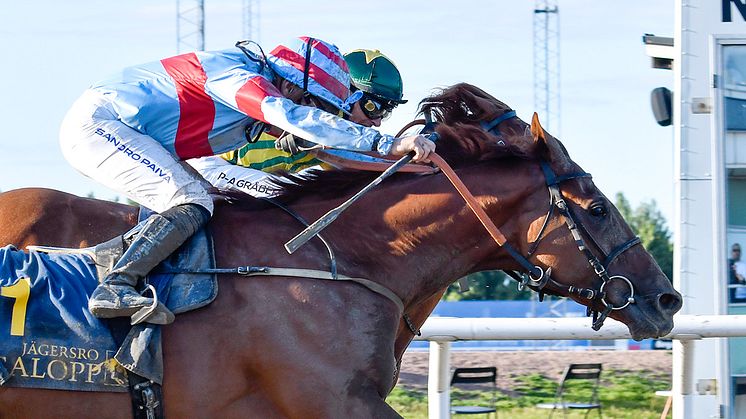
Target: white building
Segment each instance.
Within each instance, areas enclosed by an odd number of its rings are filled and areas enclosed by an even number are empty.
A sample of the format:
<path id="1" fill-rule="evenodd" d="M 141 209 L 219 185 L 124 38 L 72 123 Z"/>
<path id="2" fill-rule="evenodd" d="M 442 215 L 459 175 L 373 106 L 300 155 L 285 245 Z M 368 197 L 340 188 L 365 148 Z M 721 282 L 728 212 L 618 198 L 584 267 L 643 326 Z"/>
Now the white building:
<path id="1" fill-rule="evenodd" d="M 677 0 L 673 45 L 658 37 L 645 37 L 649 55 L 654 56 L 654 66 L 662 68 L 672 60 L 674 81 L 673 99 L 675 208 L 674 222 L 674 284 L 684 297 L 683 314 L 746 314 L 746 302 L 734 300 L 736 288 L 729 288 L 729 261 L 731 246 L 737 242 L 746 249 L 746 3 L 742 0 Z M 690 343 L 675 343 L 673 376 L 674 418 L 746 418 L 746 338 L 695 340 Z"/>

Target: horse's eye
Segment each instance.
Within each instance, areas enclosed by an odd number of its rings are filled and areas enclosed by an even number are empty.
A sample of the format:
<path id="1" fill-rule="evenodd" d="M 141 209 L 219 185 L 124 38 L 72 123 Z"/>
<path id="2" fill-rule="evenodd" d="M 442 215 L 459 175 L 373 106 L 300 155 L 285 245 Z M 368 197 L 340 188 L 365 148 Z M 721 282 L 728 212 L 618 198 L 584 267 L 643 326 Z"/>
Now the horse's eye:
<path id="1" fill-rule="evenodd" d="M 590 206 L 589 210 L 590 214 L 596 217 L 602 217 L 606 216 L 608 212 L 606 206 L 602 203 L 595 203 Z"/>

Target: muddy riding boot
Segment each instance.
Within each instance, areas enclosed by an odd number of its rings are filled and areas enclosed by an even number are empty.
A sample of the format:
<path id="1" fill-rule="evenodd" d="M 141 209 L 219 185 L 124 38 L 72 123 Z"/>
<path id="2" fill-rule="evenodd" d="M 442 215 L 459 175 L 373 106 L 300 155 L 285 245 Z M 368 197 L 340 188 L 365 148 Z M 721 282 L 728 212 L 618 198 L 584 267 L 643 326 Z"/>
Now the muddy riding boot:
<path id="1" fill-rule="evenodd" d="M 131 244 L 103 281 L 94 291 L 89 300 L 89 310 L 95 317 L 108 318 L 124 316 L 132 316 L 132 324 L 147 322 L 158 324 L 168 324 L 174 321 L 174 315 L 162 302 L 158 302 L 153 298 L 144 296 L 137 292 L 135 288 L 140 280 L 144 277 L 156 266 L 170 255 L 210 219 L 210 213 L 201 206 L 193 204 L 184 204 L 169 209 L 160 214 L 152 215 L 136 236 Z"/>

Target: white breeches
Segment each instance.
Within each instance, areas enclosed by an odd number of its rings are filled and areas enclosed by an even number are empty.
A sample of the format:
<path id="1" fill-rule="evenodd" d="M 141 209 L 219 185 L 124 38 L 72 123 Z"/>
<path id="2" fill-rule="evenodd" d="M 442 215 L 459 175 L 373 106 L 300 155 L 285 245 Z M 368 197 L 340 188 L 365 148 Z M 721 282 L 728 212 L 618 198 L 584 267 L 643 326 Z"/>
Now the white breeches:
<path id="1" fill-rule="evenodd" d="M 212 213 L 214 206 L 206 188 L 198 176 L 188 171 L 179 160 L 154 139 L 131 128 L 119 121 L 108 100 L 100 93 L 88 90 L 75 102 L 65 117 L 60 130 L 60 143 L 63 154 L 73 167 L 83 174 L 124 195 L 136 202 L 158 212 L 186 203 L 197 204 L 207 209 Z"/>
<path id="2" fill-rule="evenodd" d="M 218 156 L 210 156 L 201 158 L 187 160 L 187 163 L 191 165 L 206 180 L 215 187 L 223 189 L 231 189 L 246 193 L 256 197 L 271 197 L 277 195 L 278 191 L 276 186 L 271 183 L 271 179 L 278 179 L 275 175 L 258 170 L 232 164 Z"/>

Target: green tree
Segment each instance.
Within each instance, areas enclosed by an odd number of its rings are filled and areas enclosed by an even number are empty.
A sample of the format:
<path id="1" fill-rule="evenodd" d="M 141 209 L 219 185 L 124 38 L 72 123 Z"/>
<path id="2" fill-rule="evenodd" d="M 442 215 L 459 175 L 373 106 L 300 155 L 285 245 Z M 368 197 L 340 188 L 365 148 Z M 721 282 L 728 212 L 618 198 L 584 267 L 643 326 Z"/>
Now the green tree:
<path id="1" fill-rule="evenodd" d="M 463 300 L 529 300 L 532 292 L 528 290 L 519 291 L 517 288 L 517 282 L 501 271 L 485 271 L 466 276 L 469 284 L 469 290 L 460 294 L 458 282 L 451 285 L 444 296 L 444 300 L 452 301 Z"/>
<path id="2" fill-rule="evenodd" d="M 673 244 L 671 238 L 671 234 L 666 225 L 666 220 L 658 209 L 654 200 L 640 204 L 637 208 L 633 209 L 623 193 L 619 192 L 615 198 L 615 205 L 635 233 L 641 238 L 643 246 L 651 253 L 667 277 L 671 280 L 673 269 Z"/>

